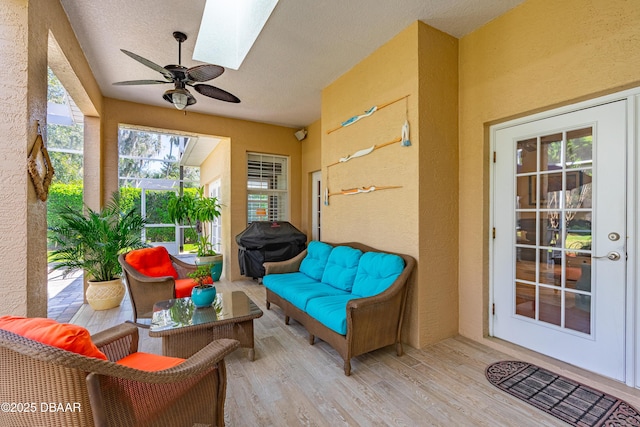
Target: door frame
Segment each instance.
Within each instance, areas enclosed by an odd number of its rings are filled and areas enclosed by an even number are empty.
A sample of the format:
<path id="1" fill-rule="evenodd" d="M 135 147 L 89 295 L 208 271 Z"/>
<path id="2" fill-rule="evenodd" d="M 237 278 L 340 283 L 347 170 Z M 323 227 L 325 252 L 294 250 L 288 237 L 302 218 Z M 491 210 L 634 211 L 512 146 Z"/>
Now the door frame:
<path id="1" fill-rule="evenodd" d="M 637 146 L 640 139 L 640 87 L 620 92 L 569 105 L 491 125 L 489 129 L 490 141 L 489 161 L 490 171 L 489 204 L 490 204 L 488 233 L 489 249 L 489 299 L 486 311 L 488 318 L 489 336 L 494 336 L 494 329 L 492 309 L 494 301 L 494 250 L 493 229 L 495 225 L 494 211 L 495 207 L 495 177 L 496 169 L 493 158 L 496 147 L 496 132 L 502 129 L 548 118 L 616 101 L 627 100 L 627 148 L 627 189 L 626 193 L 627 201 L 627 256 L 625 294 L 625 373 L 625 384 L 631 387 L 640 388 L 640 339 L 636 336 L 640 328 L 640 317 L 639 266 L 640 240 L 638 236 L 640 214 L 640 188 L 638 184 L 640 159 L 640 151 Z"/>
<path id="2" fill-rule="evenodd" d="M 321 171 L 315 171 L 311 173 L 311 180 L 312 186 L 311 193 L 312 205 L 311 209 L 312 223 L 312 240 L 321 240 L 321 209 L 322 205 L 321 200 L 322 195 L 321 190 L 322 180 Z"/>

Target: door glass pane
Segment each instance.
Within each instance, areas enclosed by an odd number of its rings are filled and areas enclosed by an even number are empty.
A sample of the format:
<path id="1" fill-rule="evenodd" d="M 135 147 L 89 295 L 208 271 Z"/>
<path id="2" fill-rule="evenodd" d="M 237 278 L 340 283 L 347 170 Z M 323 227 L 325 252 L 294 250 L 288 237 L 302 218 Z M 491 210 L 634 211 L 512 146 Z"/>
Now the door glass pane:
<path id="1" fill-rule="evenodd" d="M 557 246 L 560 238 L 560 223 L 561 211 L 544 211 L 539 213 L 540 219 L 540 233 L 541 235 L 540 246 Z"/>
<path id="2" fill-rule="evenodd" d="M 545 136 L 540 137 L 541 145 L 541 159 L 540 161 L 541 171 L 550 171 L 562 169 L 562 133 Z"/>
<path id="3" fill-rule="evenodd" d="M 565 211 L 565 225 L 566 229 L 565 246 L 568 249 L 583 251 L 591 250 L 592 241 L 591 218 L 591 212 L 585 212 Z"/>
<path id="4" fill-rule="evenodd" d="M 587 295 L 570 292 L 566 292 L 566 296 L 565 327 L 573 330 L 587 334 L 590 334 L 591 328 L 591 296 Z"/>
<path id="5" fill-rule="evenodd" d="M 516 243 L 526 245 L 536 245 L 537 241 L 536 234 L 537 236 L 536 227 L 536 211 L 524 211 L 517 213 L 516 234 Z"/>
<path id="6" fill-rule="evenodd" d="M 537 138 L 534 138 L 517 142 L 517 173 L 520 174 L 535 172 L 537 171 Z"/>
<path id="7" fill-rule="evenodd" d="M 592 208 L 592 172 L 591 168 L 586 170 L 568 171 L 566 175 L 565 204 L 568 209 L 587 208 Z"/>
<path id="8" fill-rule="evenodd" d="M 567 147 L 566 162 L 567 168 L 575 168 L 590 167 L 592 166 L 593 152 L 593 146 L 592 127 L 584 128 L 567 132 Z"/>
<path id="9" fill-rule="evenodd" d="M 517 177 L 516 186 L 516 209 L 530 209 L 536 207 L 536 196 L 535 192 L 536 186 L 536 175 L 526 175 Z"/>
<path id="10" fill-rule="evenodd" d="M 591 329 L 591 281 L 593 149 L 592 128 L 589 127 L 517 141 L 517 167 L 515 197 L 515 241 L 516 246 L 515 273 L 515 313 L 546 324 L 589 334 Z"/>
<path id="11" fill-rule="evenodd" d="M 515 303 L 516 309 L 516 314 L 524 316 L 535 319 L 536 295 L 535 296 L 536 288 L 537 287 L 520 283 L 516 283 L 516 299 Z"/>
<path id="12" fill-rule="evenodd" d="M 577 289 L 588 292 L 591 292 L 591 257 L 588 253 L 572 252 L 567 252 L 566 263 L 566 287 L 572 289 Z"/>
<path id="13" fill-rule="evenodd" d="M 562 268 L 560 263 L 560 259 L 555 260 L 550 256 L 552 251 L 545 249 L 540 250 L 539 269 L 539 283 L 550 285 L 560 286 L 562 282 Z"/>
<path id="14" fill-rule="evenodd" d="M 518 247 L 517 250 L 516 273 L 516 279 L 524 280 L 532 282 L 536 282 L 536 251 L 534 248 L 530 248 Z"/>
<path id="15" fill-rule="evenodd" d="M 563 178 L 563 173 L 550 173 L 540 175 L 540 190 L 539 194 L 540 198 L 540 208 L 553 209 L 561 208 L 561 201 Z"/>
<path id="16" fill-rule="evenodd" d="M 559 290 L 540 287 L 539 292 L 540 307 L 539 320 L 545 322 L 560 326 L 561 324 L 562 291 Z"/>

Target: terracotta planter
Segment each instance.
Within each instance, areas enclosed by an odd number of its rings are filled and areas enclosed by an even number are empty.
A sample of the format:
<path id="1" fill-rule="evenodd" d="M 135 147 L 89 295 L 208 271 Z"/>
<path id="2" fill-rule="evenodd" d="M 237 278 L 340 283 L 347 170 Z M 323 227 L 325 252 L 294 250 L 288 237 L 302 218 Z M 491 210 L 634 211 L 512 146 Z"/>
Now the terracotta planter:
<path id="1" fill-rule="evenodd" d="M 105 310 L 118 307 L 122 301 L 125 294 L 125 289 L 121 277 L 113 280 L 100 282 L 88 280 L 88 287 L 86 293 L 86 297 L 89 304 L 94 310 Z"/>

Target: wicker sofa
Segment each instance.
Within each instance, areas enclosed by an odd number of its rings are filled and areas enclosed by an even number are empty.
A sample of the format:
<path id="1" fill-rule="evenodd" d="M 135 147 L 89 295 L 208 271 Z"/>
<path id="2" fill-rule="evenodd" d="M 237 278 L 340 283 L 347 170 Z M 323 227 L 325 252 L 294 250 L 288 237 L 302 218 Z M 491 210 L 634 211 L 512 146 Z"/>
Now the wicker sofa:
<path id="1" fill-rule="evenodd" d="M 159 368 L 157 361 L 161 356 L 155 356 L 155 371 L 151 371 L 150 359 L 145 359 L 144 371 L 122 361 L 145 353 L 137 353 L 138 330 L 133 324 L 122 324 L 89 337 L 95 350 L 103 353 L 107 360 L 87 355 L 86 344 L 82 344 L 84 355 L 73 351 L 44 343 L 0 327 L 0 401 L 4 405 L 0 417 L 0 426 L 159 426 L 224 425 L 224 405 L 226 390 L 226 373 L 224 357 L 237 348 L 239 343 L 234 340 L 220 340 L 213 342 L 185 361 L 170 361 L 174 367 Z M 69 334 L 64 340 L 66 346 L 70 342 Z M 73 338 L 79 338 L 75 330 Z"/>
<path id="2" fill-rule="evenodd" d="M 268 262 L 264 264 L 266 272 L 263 282 L 266 289 L 266 306 L 268 310 L 273 302 L 283 310 L 286 325 L 291 317 L 305 326 L 309 334 L 309 343 L 313 345 L 316 336 L 331 345 L 344 358 L 344 375 L 351 375 L 351 358 L 395 343 L 398 356 L 402 355 L 401 331 L 408 287 L 407 282 L 416 262 L 411 256 L 380 251 L 356 242 L 337 244 L 311 241 L 306 250 L 290 260 L 279 262 Z"/>

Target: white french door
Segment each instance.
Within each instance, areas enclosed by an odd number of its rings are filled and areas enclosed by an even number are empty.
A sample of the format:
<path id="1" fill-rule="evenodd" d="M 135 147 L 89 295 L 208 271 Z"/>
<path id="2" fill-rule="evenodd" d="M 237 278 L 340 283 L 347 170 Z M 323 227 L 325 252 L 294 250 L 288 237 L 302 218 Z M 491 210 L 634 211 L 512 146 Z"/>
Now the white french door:
<path id="1" fill-rule="evenodd" d="M 493 182 L 493 227 L 492 282 L 493 306 L 492 335 L 586 369 L 621 381 L 625 380 L 626 211 L 626 169 L 627 101 L 622 100 L 598 106 L 496 130 L 494 134 L 495 160 Z"/>

